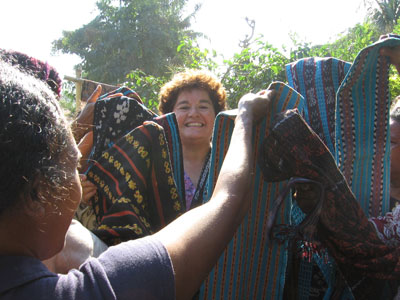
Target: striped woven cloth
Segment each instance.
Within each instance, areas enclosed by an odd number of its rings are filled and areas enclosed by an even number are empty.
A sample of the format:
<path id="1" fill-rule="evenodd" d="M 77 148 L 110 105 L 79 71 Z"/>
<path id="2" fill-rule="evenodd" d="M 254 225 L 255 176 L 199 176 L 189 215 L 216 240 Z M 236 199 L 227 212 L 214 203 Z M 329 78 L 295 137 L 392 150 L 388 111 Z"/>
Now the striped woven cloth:
<path id="1" fill-rule="evenodd" d="M 158 117 L 142 105 L 137 99 L 123 96 L 109 98 L 107 95 L 96 102 L 94 123 L 95 127 L 94 136 L 94 148 L 91 158 L 93 163 L 87 172 L 88 179 L 97 185 L 97 193 L 93 199 L 92 204 L 99 227 L 92 231 L 110 246 L 123 241 L 139 238 L 156 232 L 185 211 L 183 174 L 182 153 L 177 121 L 174 114 L 168 114 Z M 124 88 L 117 90 L 129 96 L 136 95 Z"/>
<path id="2" fill-rule="evenodd" d="M 348 71 L 351 65 L 350 63 L 333 58 L 317 58 L 306 58 L 287 65 L 286 68 L 286 75 L 289 85 L 302 95 L 305 99 L 306 107 L 304 111 L 304 118 L 312 129 L 316 132 L 332 153 L 335 151 L 335 119 L 336 97 L 336 92 Z"/>
<path id="3" fill-rule="evenodd" d="M 388 89 L 388 59 L 379 56 L 379 49 L 384 46 L 394 46 L 400 44 L 396 37 L 378 42 L 361 51 L 352 65 L 333 58 L 308 58 L 286 66 L 288 83 L 304 97 L 299 96 L 296 91 L 280 83 L 273 84 L 272 87 L 281 91 L 279 98 L 274 104 L 275 108 L 260 125 L 254 129 L 253 142 L 256 156 L 262 139 L 268 132 L 268 127 L 274 114 L 287 109 L 297 107 L 305 119 L 336 157 L 336 162 L 348 181 L 353 192 L 367 216 L 382 214 L 387 211 L 389 203 L 389 138 L 388 123 L 390 100 Z M 266 217 L 271 209 L 271 204 L 283 187 L 283 182 L 271 184 L 264 181 L 256 164 L 252 183 L 252 203 L 249 213 L 200 290 L 200 299 L 282 299 L 287 261 L 286 243 L 279 244 L 275 242 L 267 243 L 266 234 Z M 217 116 L 214 130 L 209 185 L 210 192 L 214 186 L 219 170 L 228 147 L 234 124 L 232 115 L 226 112 Z M 289 224 L 291 211 L 287 198 L 278 212 L 277 222 Z M 329 277 L 325 275 L 325 279 L 332 281 Z"/>
<path id="4" fill-rule="evenodd" d="M 331 153 L 335 153 L 335 128 L 336 92 L 351 66 L 350 63 L 330 57 L 328 58 L 311 57 L 294 62 L 286 66 L 286 74 L 289 85 L 301 94 L 305 100 L 305 108 L 303 114 L 304 118 L 313 130 L 325 144 Z M 311 261 L 300 260 L 301 270 L 298 277 L 298 295 L 299 299 L 309 299 L 312 277 L 315 276 L 317 265 L 326 283 L 327 288 L 324 292 L 320 291 L 325 297 L 329 298 L 335 288 L 336 274 L 335 264 L 332 262 L 333 258 L 329 258 L 330 263 L 326 263 L 316 254 L 314 254 Z M 304 220 L 304 214 L 292 213 L 292 223 L 298 225 Z M 301 211 L 299 207 L 294 202 L 293 212 Z"/>
<path id="5" fill-rule="evenodd" d="M 387 78 L 388 62 L 386 58 L 379 56 L 379 49 L 383 46 L 393 46 L 398 44 L 397 39 L 382 40 L 361 51 L 352 66 L 348 63 L 334 58 L 306 58 L 290 64 L 285 67 L 289 84 L 304 96 L 306 104 L 304 112 L 304 118 L 333 154 L 336 154 L 337 163 L 345 173 L 347 181 L 352 182 L 352 190 L 367 216 L 374 216 L 383 214 L 388 210 L 389 200 L 389 176 L 390 158 L 388 152 L 389 148 L 388 119 L 390 101 Z M 333 289 L 334 280 L 329 276 L 324 276 L 328 286 L 327 294 Z M 316 262 L 325 275 L 331 267 L 330 274 L 334 271 L 331 266 Z M 300 274 L 305 278 L 310 278 L 309 274 Z"/>
<path id="6" fill-rule="evenodd" d="M 393 37 L 379 41 L 364 49 L 359 53 L 337 92 L 336 115 L 336 147 L 335 158 L 340 169 L 344 175 L 361 206 L 368 217 L 374 217 L 385 214 L 389 209 L 390 201 L 390 145 L 389 122 L 390 96 L 388 82 L 389 63 L 388 58 L 380 55 L 379 50 L 385 46 L 395 46 L 400 45 L 400 39 Z"/>
<path id="7" fill-rule="evenodd" d="M 254 175 L 251 182 L 252 187 L 249 195 L 252 199 L 250 210 L 221 257 L 200 290 L 200 299 L 282 299 L 287 256 L 286 244 L 267 244 L 266 227 L 267 218 L 272 201 L 279 193 L 285 183 L 269 183 L 265 182 L 258 166 L 254 161 Z M 230 139 L 234 125 L 234 111 L 221 112 L 215 120 L 212 146 L 210 175 L 208 184 L 209 196 L 214 188 L 219 171 L 228 148 Z M 274 83 L 269 87 L 276 90 L 279 95 L 273 104 L 273 109 L 267 113 L 265 118 L 260 124 L 253 128 L 253 136 L 252 140 L 255 158 L 257 157 L 260 144 L 267 134 L 274 115 L 278 112 L 297 107 L 302 111 L 303 103 L 303 98 L 296 92 L 288 86 L 282 83 Z M 280 222 L 288 222 L 290 215 L 290 202 L 286 201 L 279 211 Z"/>

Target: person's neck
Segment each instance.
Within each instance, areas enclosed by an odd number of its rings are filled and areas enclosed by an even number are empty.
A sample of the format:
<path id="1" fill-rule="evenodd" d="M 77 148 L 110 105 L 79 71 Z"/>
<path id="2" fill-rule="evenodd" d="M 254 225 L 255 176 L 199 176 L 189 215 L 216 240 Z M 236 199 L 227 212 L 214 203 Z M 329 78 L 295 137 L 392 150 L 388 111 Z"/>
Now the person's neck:
<path id="1" fill-rule="evenodd" d="M 36 257 L 35 253 L 31 249 L 29 244 L 26 239 L 24 234 L 27 230 L 22 231 L 21 229 L 20 222 L 18 222 L 18 219 L 14 220 L 10 220 L 10 218 L 4 217 L 0 221 L 0 255 L 6 255 L 29 256 Z"/>
<path id="2" fill-rule="evenodd" d="M 198 182 L 205 160 L 211 148 L 210 144 L 202 145 L 192 145 L 194 144 L 186 146 L 182 145 L 183 157 L 184 169 L 186 173 L 191 179 L 194 185 L 196 186 Z"/>

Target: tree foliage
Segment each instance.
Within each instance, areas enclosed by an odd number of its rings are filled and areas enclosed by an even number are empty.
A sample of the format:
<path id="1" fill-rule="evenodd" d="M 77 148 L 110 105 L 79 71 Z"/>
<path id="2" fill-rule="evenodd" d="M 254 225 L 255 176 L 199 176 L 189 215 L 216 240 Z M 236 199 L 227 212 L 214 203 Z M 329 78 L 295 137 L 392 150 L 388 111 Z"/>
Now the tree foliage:
<path id="1" fill-rule="evenodd" d="M 138 69 L 155 76 L 163 76 L 168 70 L 168 66 L 174 63 L 177 58 L 176 49 L 185 35 L 195 39 L 196 33 L 190 30 L 190 21 L 199 7 L 196 7 L 193 13 L 186 17 L 182 15 L 187 0 L 122 0 L 118 2 L 111 0 L 98 0 L 97 5 L 99 13 L 91 22 L 74 31 L 63 31 L 63 37 L 53 42 L 53 50 L 67 53 L 76 54 L 82 58 L 82 68 L 90 79 L 114 84 L 123 82 L 126 76 L 130 71 Z"/>
<path id="2" fill-rule="evenodd" d="M 286 81 L 285 72 L 285 65 L 305 57 L 333 57 L 352 62 L 363 48 L 377 41 L 382 33 L 370 13 L 364 23 L 360 23 L 337 36 L 334 41 L 320 45 L 314 45 L 307 41 L 302 41 L 297 34 L 292 34 L 290 51 L 286 45 L 281 49 L 274 47 L 262 36 L 254 37 L 255 21 L 246 20 L 252 32 L 240 42 L 241 50 L 226 60 L 214 50 L 201 48 L 199 44 L 199 36 L 188 29 L 190 16 L 182 20 L 180 13 L 186 0 L 138 0 L 124 1 L 120 9 L 112 4 L 112 0 L 101 0 L 97 4 L 101 13 L 90 23 L 74 32 L 65 33 L 63 38 L 55 42 L 55 47 L 61 43 L 58 49 L 72 53 L 80 53 L 84 59 L 83 70 L 87 72 L 89 79 L 113 83 L 107 78 L 118 78 L 119 82 L 137 91 L 150 109 L 157 111 L 158 101 L 158 93 L 161 87 L 175 73 L 188 68 L 209 70 L 220 78 L 228 93 L 228 107 L 235 108 L 240 97 L 246 93 L 266 88 L 272 81 Z M 400 95 L 399 75 L 393 68 L 390 73 L 389 83 L 393 96 Z M 397 13 L 392 21 L 393 26 L 391 32 L 400 34 L 400 27 Z M 388 0 L 373 0 L 382 4 L 380 7 L 389 6 L 399 2 Z M 169 21 L 173 26 L 167 30 L 156 33 L 164 21 L 166 25 Z M 144 16 L 150 17 L 155 12 L 160 13 L 160 18 L 155 22 L 151 17 L 148 21 Z M 122 69 L 125 75 L 122 79 L 116 72 Z M 176 4 L 175 8 L 167 8 L 166 3 Z M 173 12 L 178 12 L 178 17 L 174 19 Z M 167 41 L 165 45 L 160 42 L 163 38 Z"/>
<path id="3" fill-rule="evenodd" d="M 285 66 L 289 61 L 285 56 L 269 43 L 263 41 L 262 37 L 259 37 L 231 59 L 223 61 L 227 68 L 225 72 L 221 76 L 221 80 L 227 91 L 228 97 L 228 105 L 231 109 L 237 107 L 237 103 L 242 95 L 249 92 L 254 92 L 262 89 L 266 89 L 272 81 L 285 81 Z"/>
<path id="4" fill-rule="evenodd" d="M 175 63 L 169 65 L 169 70 L 165 75 L 156 77 L 148 74 L 138 69 L 131 72 L 126 76 L 126 82 L 123 84 L 138 92 L 146 106 L 156 112 L 159 110 L 157 108 L 158 104 L 158 94 L 163 84 L 164 84 L 176 73 L 188 69 L 206 69 L 215 73 L 218 68 L 218 64 L 216 61 L 217 55 L 215 50 L 201 49 L 196 40 L 190 38 L 189 36 L 185 36 L 176 49 L 177 53 Z"/>
<path id="5" fill-rule="evenodd" d="M 368 6 L 368 17 L 376 27 L 380 34 L 386 34 L 392 32 L 394 28 L 397 24 L 400 16 L 400 0 L 366 0 L 364 5 Z"/>

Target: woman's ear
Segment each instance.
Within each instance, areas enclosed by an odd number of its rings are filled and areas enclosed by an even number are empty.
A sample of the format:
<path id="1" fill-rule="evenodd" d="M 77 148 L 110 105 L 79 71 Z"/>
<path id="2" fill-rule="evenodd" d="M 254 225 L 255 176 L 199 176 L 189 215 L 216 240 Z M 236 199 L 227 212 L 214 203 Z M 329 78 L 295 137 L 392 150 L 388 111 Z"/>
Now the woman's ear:
<path id="1" fill-rule="evenodd" d="M 33 217 L 43 218 L 45 215 L 46 211 L 44 202 L 42 200 L 42 193 L 43 185 L 40 184 L 40 180 L 36 179 L 34 183 L 33 183 L 31 187 L 30 192 L 22 193 L 20 197 L 24 197 L 23 204 L 24 202 L 24 211 L 28 216 Z"/>
<path id="2" fill-rule="evenodd" d="M 26 214 L 31 217 L 39 218 L 43 218 L 45 215 L 45 210 L 46 212 L 44 205 L 41 201 L 37 200 L 33 200 L 29 195 L 29 199 L 26 199 L 25 202 L 25 214 Z"/>

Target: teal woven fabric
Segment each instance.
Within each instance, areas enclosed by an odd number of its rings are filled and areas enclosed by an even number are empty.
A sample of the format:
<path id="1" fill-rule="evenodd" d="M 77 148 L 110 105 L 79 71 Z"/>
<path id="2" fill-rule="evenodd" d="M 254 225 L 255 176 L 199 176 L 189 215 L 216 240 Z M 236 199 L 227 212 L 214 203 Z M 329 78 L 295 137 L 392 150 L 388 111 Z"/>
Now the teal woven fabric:
<path id="1" fill-rule="evenodd" d="M 255 161 L 251 192 L 248 196 L 252 198 L 250 210 L 223 254 L 203 285 L 200 292 L 200 299 L 282 299 L 287 257 L 286 243 L 280 244 L 273 242 L 267 244 L 266 227 L 268 215 L 272 207 L 272 203 L 282 188 L 285 182 L 277 183 L 268 183 L 264 181 L 260 170 Z M 234 116 L 231 111 L 221 113 L 217 116 L 214 128 L 211 161 L 210 175 L 208 185 L 210 196 L 214 187 L 222 162 L 227 150 L 234 125 Z M 267 114 L 264 120 L 253 129 L 253 145 L 256 158 L 260 144 L 268 133 L 269 126 L 275 113 L 296 107 L 302 110 L 304 102 L 301 96 L 291 88 L 281 83 L 273 83 L 270 87 L 278 91 L 279 96 L 273 105 L 273 110 Z M 279 222 L 285 223 L 289 222 L 290 210 L 290 202 L 289 198 L 279 211 Z"/>
<path id="2" fill-rule="evenodd" d="M 389 63 L 388 58 L 379 55 L 379 50 L 384 46 L 393 46 L 400 45 L 400 39 L 392 37 L 377 42 L 361 51 L 358 55 L 337 92 L 336 115 L 336 150 L 335 155 L 338 166 L 344 175 L 361 206 L 368 217 L 374 217 L 382 215 L 388 211 L 390 202 L 390 145 L 389 122 L 390 96 L 388 84 L 388 77 Z"/>
<path id="3" fill-rule="evenodd" d="M 297 91 L 304 97 L 306 105 L 304 112 L 304 118 L 310 126 L 319 136 L 333 154 L 335 150 L 335 119 L 336 97 L 336 92 L 347 73 L 350 68 L 351 64 L 347 62 L 333 58 L 323 58 L 313 57 L 302 59 L 290 64 L 286 65 L 286 75 L 289 85 Z"/>
<path id="4" fill-rule="evenodd" d="M 343 61 L 332 58 L 306 58 L 286 66 L 287 77 L 289 84 L 303 95 L 305 100 L 304 118 L 336 157 L 337 163 L 351 185 L 352 190 L 367 216 L 376 216 L 387 212 L 389 204 L 390 161 L 389 144 L 389 119 L 390 97 L 388 89 L 388 59 L 379 55 L 379 49 L 384 46 L 394 46 L 399 44 L 398 38 L 391 38 L 376 43 L 362 50 L 352 65 Z M 314 255 L 314 260 L 321 269 L 329 287 L 326 296 L 331 292 L 334 283 L 333 265 L 326 265 Z M 306 278 L 310 276 L 305 273 L 299 276 Z M 297 224 L 301 222 L 301 218 L 293 222 Z M 308 287 L 308 282 L 303 284 Z"/>

